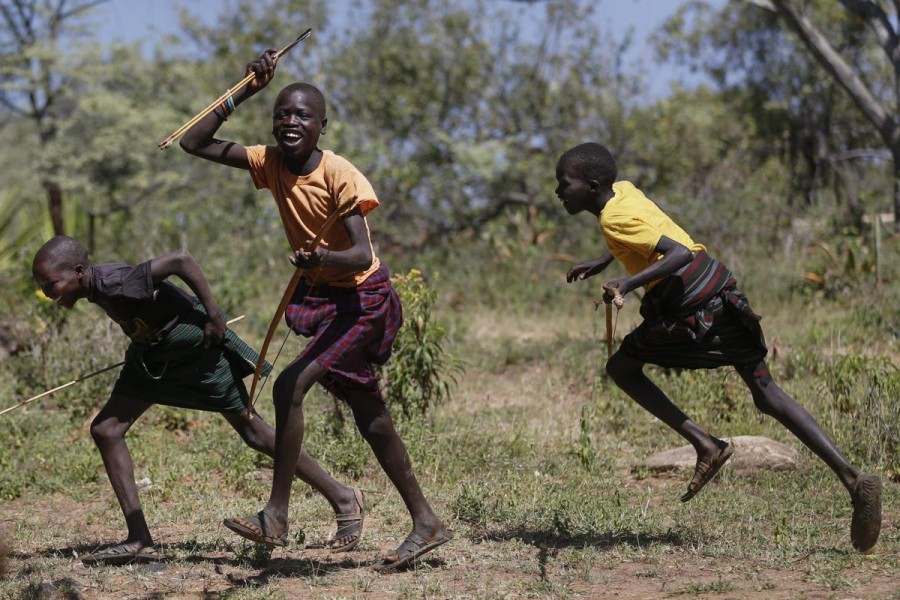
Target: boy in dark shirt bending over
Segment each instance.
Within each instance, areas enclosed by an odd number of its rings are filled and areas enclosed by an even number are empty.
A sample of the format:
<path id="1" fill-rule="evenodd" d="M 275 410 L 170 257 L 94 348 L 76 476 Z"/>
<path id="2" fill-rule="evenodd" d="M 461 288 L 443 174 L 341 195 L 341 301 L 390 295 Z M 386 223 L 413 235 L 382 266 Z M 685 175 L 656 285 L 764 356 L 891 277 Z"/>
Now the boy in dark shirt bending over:
<path id="1" fill-rule="evenodd" d="M 112 486 L 124 514 L 128 530 L 127 540 L 83 558 L 86 565 L 116 565 L 160 560 L 140 504 L 132 460 L 123 436 L 135 422 L 153 403 L 221 413 L 249 447 L 272 457 L 275 445 L 275 430 L 255 413 L 247 414 L 248 395 L 241 378 L 253 373 L 258 354 L 227 328 L 222 314 L 212 297 L 207 280 L 193 256 L 186 252 L 172 252 L 134 266 L 123 264 L 90 264 L 85 246 L 73 238 L 57 236 L 42 246 L 33 259 L 33 276 L 45 294 L 63 308 L 71 308 L 82 298 L 101 307 L 133 341 L 126 352 L 125 363 L 108 401 L 91 424 L 91 434 L 101 455 Z M 295 466 L 295 474 L 324 495 L 340 518 L 359 515 L 347 510 L 356 506 L 360 492 L 337 482 L 303 451 Z M 197 296 L 197 300 L 165 279 L 177 274 Z M 335 538 L 345 548 L 354 546 L 359 537 Z"/>
<path id="2" fill-rule="evenodd" d="M 601 257 L 578 264 L 566 274 L 569 283 L 601 273 L 615 258 L 622 263 L 629 275 L 604 284 L 604 300 L 609 303 L 642 286 L 646 292 L 639 308 L 644 321 L 624 339 L 621 348 L 607 361 L 606 372 L 625 393 L 693 445 L 697 453 L 696 471 L 681 501 L 691 500 L 715 475 L 733 453 L 731 445 L 711 435 L 687 417 L 642 371 L 647 362 L 665 367 L 694 369 L 733 366 L 746 384 L 758 409 L 778 420 L 835 472 L 852 499 L 851 542 L 858 551 L 867 551 L 878 541 L 881 523 L 881 481 L 874 475 L 861 473 L 851 465 L 809 413 L 774 382 L 765 361 L 767 351 L 759 321 L 727 267 L 707 254 L 704 246 L 696 242 L 629 181 L 616 181 L 617 169 L 610 151 L 600 144 L 586 142 L 563 153 L 556 166 L 557 193 L 569 215 L 586 212 L 597 218 L 609 250 Z"/>

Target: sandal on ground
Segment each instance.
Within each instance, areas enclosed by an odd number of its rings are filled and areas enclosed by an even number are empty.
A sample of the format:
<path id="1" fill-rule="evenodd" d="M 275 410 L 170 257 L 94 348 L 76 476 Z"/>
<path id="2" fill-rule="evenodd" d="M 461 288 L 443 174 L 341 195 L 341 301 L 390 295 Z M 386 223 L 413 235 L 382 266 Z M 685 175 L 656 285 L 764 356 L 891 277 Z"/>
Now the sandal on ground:
<path id="1" fill-rule="evenodd" d="M 287 543 L 287 533 L 278 537 L 267 534 L 266 528 L 266 514 L 261 510 L 256 516 L 227 518 L 222 521 L 225 526 L 239 535 L 254 542 L 259 543 L 276 546 L 285 546 Z"/>
<path id="2" fill-rule="evenodd" d="M 415 532 L 410 533 L 393 553 L 379 560 L 373 567 L 377 572 L 390 572 L 408 565 L 418 558 L 436 548 L 453 539 L 454 535 L 452 531 L 443 531 L 433 540 L 427 540 Z"/>
<path id="3" fill-rule="evenodd" d="M 876 475 L 864 474 L 858 477 L 853 491 L 851 495 L 853 508 L 850 537 L 854 548 L 860 552 L 866 552 L 874 546 L 878 539 L 880 533 L 882 516 L 882 486 L 881 481 Z"/>
<path id="4" fill-rule="evenodd" d="M 350 513 L 342 513 L 336 514 L 337 528 L 334 534 L 326 541 L 326 545 L 330 548 L 333 553 L 349 552 L 357 546 L 360 540 L 364 522 L 365 511 L 363 491 L 354 488 L 355 499 L 360 512 Z"/>
<path id="5" fill-rule="evenodd" d="M 164 556 L 153 546 L 144 546 L 139 542 L 121 542 L 85 556 L 80 560 L 87 566 L 119 566 L 131 564 L 146 564 L 164 561 Z"/>
<path id="6" fill-rule="evenodd" d="M 711 462 L 706 462 L 698 456 L 694 474 L 687 491 L 680 499 L 682 502 L 686 502 L 693 498 L 705 485 L 711 481 L 722 466 L 726 463 L 733 453 L 733 447 L 727 443 L 720 440 L 718 447 L 716 451 L 709 460 Z"/>

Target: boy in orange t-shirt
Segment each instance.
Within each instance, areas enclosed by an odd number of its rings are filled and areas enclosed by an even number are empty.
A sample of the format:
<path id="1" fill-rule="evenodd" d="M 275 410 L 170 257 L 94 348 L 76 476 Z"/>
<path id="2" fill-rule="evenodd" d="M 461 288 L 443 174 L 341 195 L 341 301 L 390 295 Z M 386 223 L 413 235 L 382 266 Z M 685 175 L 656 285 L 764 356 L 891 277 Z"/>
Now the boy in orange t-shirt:
<path id="1" fill-rule="evenodd" d="M 290 84 L 278 93 L 273 112 L 274 146 L 246 146 L 213 138 L 216 131 L 239 104 L 267 85 L 276 70 L 275 50 L 268 50 L 247 66 L 257 77 L 185 133 L 180 145 L 188 153 L 232 167 L 249 170 L 257 188 L 268 188 L 275 199 L 292 251 L 291 262 L 306 273 L 285 312 L 287 322 L 296 333 L 313 338 L 301 354 L 280 373 L 273 387 L 277 433 L 272 491 L 267 506 L 255 516 L 225 519 L 225 526 L 251 540 L 280 546 L 286 543 L 292 470 L 301 448 L 304 431 L 302 400 L 316 381 L 351 407 L 357 426 L 410 510 L 414 528 L 395 551 L 383 557 L 374 568 L 385 571 L 401 567 L 451 539 L 452 535 L 431 509 L 412 471 L 409 456 L 389 417 L 372 365 L 386 362 L 402 319 L 401 306 L 386 269 L 374 253 L 365 216 L 379 202 L 368 180 L 348 161 L 316 145 L 327 124 L 325 99 L 317 88 L 305 83 Z M 334 549 L 347 550 L 356 545 L 362 530 L 363 499 L 360 493 L 339 515 Z M 342 227 L 331 227 L 313 252 L 305 250 L 337 207 L 355 196 L 356 206 L 342 217 Z"/>

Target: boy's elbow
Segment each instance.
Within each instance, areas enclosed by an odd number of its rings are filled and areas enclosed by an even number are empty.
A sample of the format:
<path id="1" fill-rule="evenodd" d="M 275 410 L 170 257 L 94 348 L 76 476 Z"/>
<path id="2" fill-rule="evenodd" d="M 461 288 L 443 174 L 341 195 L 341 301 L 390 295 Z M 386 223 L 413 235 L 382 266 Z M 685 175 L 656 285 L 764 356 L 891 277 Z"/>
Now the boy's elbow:
<path id="1" fill-rule="evenodd" d="M 371 266 L 374 259 L 372 251 L 370 247 L 366 246 L 367 247 L 362 248 L 359 254 L 358 261 L 355 267 L 356 269 L 363 270 L 367 269 Z"/>
<path id="2" fill-rule="evenodd" d="M 194 155 L 197 151 L 197 147 L 195 143 L 191 139 L 185 136 L 180 139 L 179 144 L 182 150 L 190 154 Z"/>
<path id="3" fill-rule="evenodd" d="M 197 264 L 196 261 L 190 252 L 185 249 L 181 249 L 173 252 L 172 255 L 173 261 L 181 273 L 186 269 Z"/>

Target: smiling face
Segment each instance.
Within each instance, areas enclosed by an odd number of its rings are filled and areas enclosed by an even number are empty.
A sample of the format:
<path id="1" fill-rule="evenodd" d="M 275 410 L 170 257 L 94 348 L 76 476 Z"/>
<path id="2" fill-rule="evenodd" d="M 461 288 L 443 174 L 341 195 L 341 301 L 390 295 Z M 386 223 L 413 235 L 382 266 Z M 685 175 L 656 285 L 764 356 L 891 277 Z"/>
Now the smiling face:
<path id="1" fill-rule="evenodd" d="M 85 269 L 84 265 L 78 265 L 74 268 L 56 265 L 50 260 L 37 261 L 33 266 L 33 274 L 35 280 L 45 295 L 63 308 L 71 309 L 78 300 L 86 296 L 86 289 L 84 285 L 85 275 Z"/>
<path id="2" fill-rule="evenodd" d="M 320 93 L 312 87 L 287 86 L 277 97 L 273 112 L 273 136 L 286 159 L 295 164 L 304 164 L 316 149 L 319 138 L 325 131 L 327 120 L 325 116 L 325 105 Z"/>
<path id="3" fill-rule="evenodd" d="M 564 207 L 571 216 L 586 210 L 595 214 L 599 214 L 600 207 L 597 206 L 599 184 L 594 181 L 587 181 L 573 169 L 570 162 L 562 160 L 558 163 L 556 170 L 556 176 L 558 183 L 555 193 L 561 201 Z"/>

